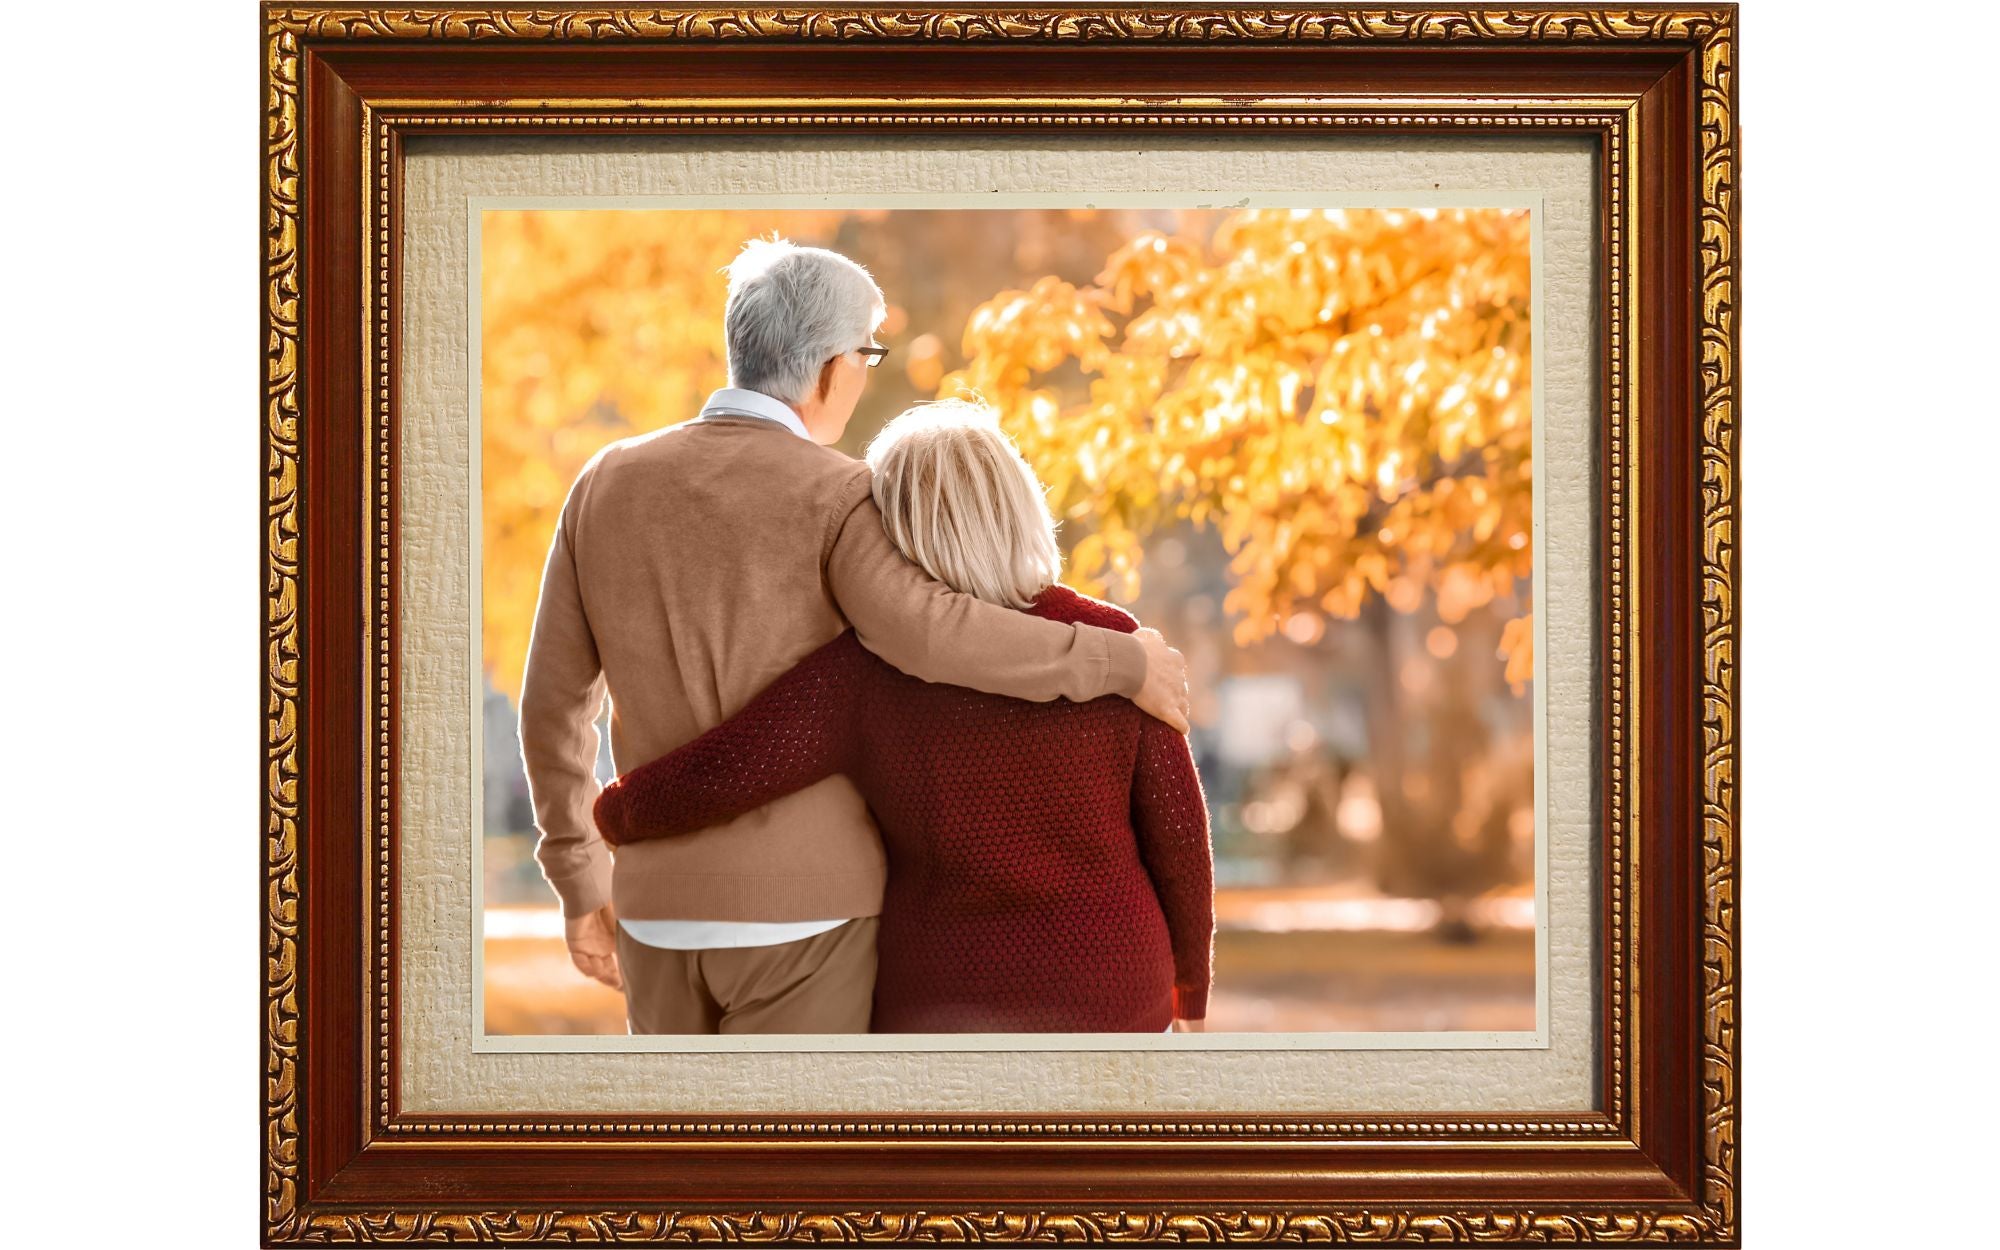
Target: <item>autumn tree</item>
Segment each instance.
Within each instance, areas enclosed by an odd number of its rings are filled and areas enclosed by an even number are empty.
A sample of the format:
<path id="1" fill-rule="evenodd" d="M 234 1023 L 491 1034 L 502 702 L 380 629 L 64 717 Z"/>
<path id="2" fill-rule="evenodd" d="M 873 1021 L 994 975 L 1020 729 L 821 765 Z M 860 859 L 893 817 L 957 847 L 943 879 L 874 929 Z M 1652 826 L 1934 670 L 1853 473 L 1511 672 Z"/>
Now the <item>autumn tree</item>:
<path id="1" fill-rule="evenodd" d="M 1089 286 L 1048 277 L 980 305 L 964 332 L 965 366 L 941 380 L 940 395 L 974 393 L 994 404 L 1064 516 L 1088 530 L 1071 551 L 1070 578 L 1086 591 L 1136 596 L 1145 533 L 1176 518 L 1215 527 L 1231 556 L 1235 585 L 1227 600 L 1239 643 L 1265 638 L 1291 613 L 1310 610 L 1353 619 L 1371 592 L 1406 612 L 1432 590 L 1445 621 L 1460 620 L 1531 573 L 1530 282 L 1528 215 L 1512 209 L 1243 210 L 1225 215 L 1211 230 L 1145 231 L 1111 255 Z M 1503 638 L 1509 681 L 1524 682 L 1533 670 L 1526 618 L 1511 620 Z"/>

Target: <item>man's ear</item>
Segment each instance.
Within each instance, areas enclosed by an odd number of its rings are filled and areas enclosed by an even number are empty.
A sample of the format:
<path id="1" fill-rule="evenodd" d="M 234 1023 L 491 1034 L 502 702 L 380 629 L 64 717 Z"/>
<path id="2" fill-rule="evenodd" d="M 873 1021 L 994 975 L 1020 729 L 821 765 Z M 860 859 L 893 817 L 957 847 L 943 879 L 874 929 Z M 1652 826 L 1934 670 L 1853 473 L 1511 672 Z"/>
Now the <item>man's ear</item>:
<path id="1" fill-rule="evenodd" d="M 830 396 L 834 383 L 835 371 L 840 358 L 836 357 L 824 363 L 819 375 L 815 396 L 817 402 L 824 403 Z"/>

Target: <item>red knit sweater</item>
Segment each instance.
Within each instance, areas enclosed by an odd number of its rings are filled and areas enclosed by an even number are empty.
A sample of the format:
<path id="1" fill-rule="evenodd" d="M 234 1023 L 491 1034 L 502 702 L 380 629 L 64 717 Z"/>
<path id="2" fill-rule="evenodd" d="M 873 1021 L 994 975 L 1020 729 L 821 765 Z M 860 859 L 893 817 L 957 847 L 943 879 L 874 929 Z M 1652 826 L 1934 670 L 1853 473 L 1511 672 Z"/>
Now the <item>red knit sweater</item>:
<path id="1" fill-rule="evenodd" d="M 868 802 L 884 836 L 889 871 L 878 935 L 878 969 L 872 1025 L 876 1032 L 1161 1031 L 1172 1019 L 1205 1017 L 1213 940 L 1213 875 L 1205 802 L 1185 738 L 1121 697 L 1033 703 L 908 677 L 865 650 L 850 630 L 805 658 L 733 717 L 677 750 L 631 771 L 603 790 L 594 807 L 598 828 L 613 845 L 716 825 L 835 773 L 845 773 Z M 1131 632 L 1138 624 L 1121 610 L 1056 585 L 1028 609 L 1033 615 Z"/>

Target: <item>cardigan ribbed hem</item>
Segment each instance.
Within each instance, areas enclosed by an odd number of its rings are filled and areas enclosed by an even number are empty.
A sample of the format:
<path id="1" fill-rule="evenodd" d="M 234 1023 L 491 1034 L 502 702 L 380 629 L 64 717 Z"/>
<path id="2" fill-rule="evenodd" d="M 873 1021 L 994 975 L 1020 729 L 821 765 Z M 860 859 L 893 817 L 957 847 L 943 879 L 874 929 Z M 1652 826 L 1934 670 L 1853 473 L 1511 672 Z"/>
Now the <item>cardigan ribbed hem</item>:
<path id="1" fill-rule="evenodd" d="M 575 918 L 589 914 L 600 909 L 613 899 L 613 869 L 605 844 L 599 840 L 585 844 L 588 862 L 584 868 L 576 872 L 560 876 L 545 876 L 558 898 L 564 918 Z"/>
<path id="2" fill-rule="evenodd" d="M 1105 642 L 1107 662 L 1106 693 L 1115 694 L 1130 698 L 1136 696 L 1143 687 L 1146 674 L 1146 656 L 1143 644 L 1133 634 L 1107 630 L 1095 629 Z"/>
<path id="3" fill-rule="evenodd" d="M 1175 1019 L 1205 1019 L 1209 988 L 1205 985 L 1197 986 L 1176 985 L 1173 992 L 1173 1014 Z"/>
<path id="4" fill-rule="evenodd" d="M 612 896 L 619 917 L 637 920 L 700 920 L 774 922 L 849 919 L 880 914 L 886 873 L 878 868 L 842 873 L 817 873 L 806 875 L 710 874 L 613 872 Z"/>

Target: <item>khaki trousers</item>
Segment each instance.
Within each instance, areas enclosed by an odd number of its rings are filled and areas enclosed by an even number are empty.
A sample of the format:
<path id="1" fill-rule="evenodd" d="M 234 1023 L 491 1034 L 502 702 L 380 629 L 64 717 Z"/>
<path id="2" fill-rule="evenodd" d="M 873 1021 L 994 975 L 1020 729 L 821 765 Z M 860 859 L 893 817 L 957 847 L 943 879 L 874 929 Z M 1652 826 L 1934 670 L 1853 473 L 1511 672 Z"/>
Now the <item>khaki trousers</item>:
<path id="1" fill-rule="evenodd" d="M 860 917 L 803 940 L 766 946 L 688 950 L 665 949 L 644 945 L 617 927 L 617 951 L 625 989 L 630 1034 L 866 1033 L 869 1029 L 876 969 L 877 917 Z"/>

